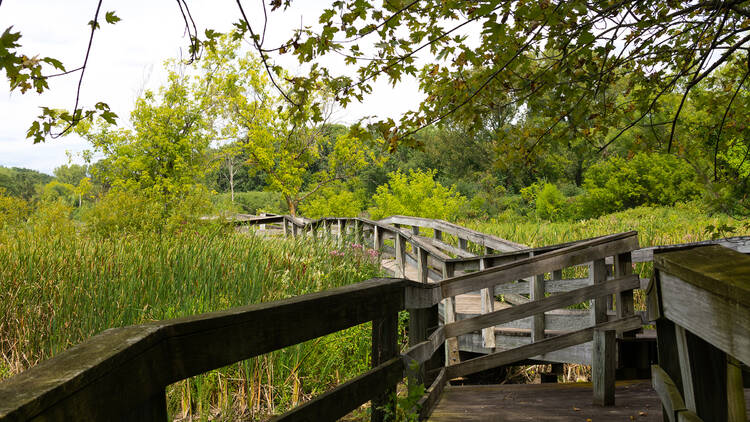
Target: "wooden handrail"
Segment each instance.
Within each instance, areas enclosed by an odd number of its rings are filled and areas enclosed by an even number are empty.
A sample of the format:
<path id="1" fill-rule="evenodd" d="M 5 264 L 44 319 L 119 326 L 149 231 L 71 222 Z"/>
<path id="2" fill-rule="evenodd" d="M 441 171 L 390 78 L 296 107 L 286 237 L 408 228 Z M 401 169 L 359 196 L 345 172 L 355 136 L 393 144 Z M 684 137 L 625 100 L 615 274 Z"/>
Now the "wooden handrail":
<path id="1" fill-rule="evenodd" d="M 153 407 L 164 406 L 164 389 L 166 385 L 209 370 L 387 316 L 404 309 L 406 304 L 425 302 L 417 296 L 431 291 L 412 281 L 400 279 L 372 279 L 365 282 L 279 301 L 257 304 L 194 316 L 108 330 L 44 362 L 0 383 L 0 421 L 26 420 L 41 416 L 62 419 L 110 419 L 118 415 L 132 415 L 141 408 L 144 412 Z M 205 347 L 209 344 L 221 345 L 217 347 Z"/>

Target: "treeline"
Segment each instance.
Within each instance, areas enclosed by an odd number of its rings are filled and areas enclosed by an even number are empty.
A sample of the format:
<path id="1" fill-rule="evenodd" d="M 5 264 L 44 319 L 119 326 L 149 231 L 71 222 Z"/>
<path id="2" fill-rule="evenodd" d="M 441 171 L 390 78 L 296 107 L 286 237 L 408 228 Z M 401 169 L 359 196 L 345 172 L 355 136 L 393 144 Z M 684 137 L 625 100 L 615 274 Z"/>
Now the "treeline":
<path id="1" fill-rule="evenodd" d="M 747 216 L 750 170 L 749 130 L 743 117 L 750 114 L 750 96 L 745 88 L 732 86 L 736 64 L 725 65 L 692 89 L 692 95 L 684 101 L 678 93 L 663 95 L 635 125 L 627 126 L 620 112 L 604 125 L 584 124 L 592 113 L 605 113 L 610 102 L 626 103 L 632 100 L 633 87 L 625 83 L 617 90 L 607 92 L 602 111 L 591 107 L 550 119 L 550 107 L 560 107 L 559 99 L 535 98 L 524 103 L 509 101 L 469 120 L 447 118 L 404 139 L 395 140 L 393 124 L 370 126 L 333 124 L 334 107 L 312 107 L 290 114 L 282 105 L 284 100 L 270 83 L 261 62 L 230 38 L 221 38 L 200 62 L 190 65 L 168 62 L 169 79 L 157 92 L 145 91 L 135 104 L 128 127 L 104 123 L 79 125 L 76 132 L 90 141 L 93 149 L 83 154 L 86 165 L 64 165 L 55 170 L 55 178 L 23 169 L 0 169 L 0 187 L 5 187 L 5 197 L 23 201 L 4 206 L 32 207 L 38 203 L 60 203 L 102 232 L 130 227 L 178 227 L 189 219 L 226 212 L 270 212 L 303 215 L 307 217 L 406 214 L 453 220 L 516 217 L 563 221 L 585 219 L 644 205 L 672 205 L 687 201 L 707 211 Z M 659 124 L 669 121 L 666 110 L 682 100 L 683 118 L 678 125 Z M 320 104 L 334 104 L 331 92 L 310 90 Z M 730 96 L 732 107 L 719 114 L 714 110 Z"/>

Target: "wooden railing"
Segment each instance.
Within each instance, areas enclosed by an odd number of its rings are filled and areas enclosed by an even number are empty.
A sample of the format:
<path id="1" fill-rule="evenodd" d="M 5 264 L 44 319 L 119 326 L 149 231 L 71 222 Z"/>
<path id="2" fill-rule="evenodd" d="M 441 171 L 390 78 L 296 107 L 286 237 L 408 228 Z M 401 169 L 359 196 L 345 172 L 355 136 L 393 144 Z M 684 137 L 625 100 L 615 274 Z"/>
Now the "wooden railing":
<path id="1" fill-rule="evenodd" d="M 640 329 L 641 319 L 632 313 L 632 290 L 640 285 L 638 278 L 630 273 L 630 251 L 638 248 L 636 232 L 600 237 L 528 256 L 516 256 L 509 262 L 455 277 L 447 270 L 451 257 L 424 242 L 417 233 L 366 219 L 326 219 L 304 223 L 281 215 L 253 221 L 259 224 L 281 224 L 297 234 L 336 231 L 343 236 L 350 224 L 353 239 L 364 239 L 368 233 L 375 246 L 382 246 L 386 237 L 393 238 L 403 271 L 405 267 L 406 242 L 413 242 L 420 283 L 402 279 L 375 279 L 349 286 L 308 295 L 168 321 L 110 329 L 0 384 L 0 420 L 44 419 L 159 420 L 166 419 L 165 386 L 179 380 L 255 356 L 315 338 L 373 320 L 372 369 L 273 420 L 335 420 L 371 399 L 374 420 L 382 420 L 383 410 L 395 407 L 395 385 L 403 378 L 430 386 L 418 405 L 421 417 L 429 415 L 448 379 L 532 358 L 543 359 L 551 353 L 593 341 L 592 361 L 595 403 L 612 404 L 614 397 L 615 334 Z M 533 318 L 532 342 L 517 348 L 502 350 L 474 359 L 442 363 L 444 344 L 460 335 L 527 318 Z M 531 277 L 532 297 L 528 303 L 459 321 L 446 320 L 439 326 L 438 304 L 461 294 L 484 289 L 490 290 Z M 590 326 L 560 334 L 545 331 L 545 312 L 593 299 L 594 303 Z M 549 282 L 558 282 L 563 268 L 588 264 L 591 284 L 547 297 L 544 286 Z M 409 310 L 409 349 L 400 355 L 397 345 L 397 312 Z M 443 267 L 443 281 L 428 283 L 428 254 Z M 607 296 L 616 295 L 617 315 L 607 316 Z M 612 256 L 615 267 L 612 279 L 607 279 L 606 258 Z"/>
<path id="2" fill-rule="evenodd" d="M 655 273 L 648 290 L 648 306 L 651 319 L 656 320 L 659 357 L 659 365 L 652 367 L 653 384 L 663 403 L 665 415 L 672 421 L 746 421 L 742 365 L 750 365 L 750 257 L 719 245 L 712 245 L 664 253 L 654 255 Z"/>

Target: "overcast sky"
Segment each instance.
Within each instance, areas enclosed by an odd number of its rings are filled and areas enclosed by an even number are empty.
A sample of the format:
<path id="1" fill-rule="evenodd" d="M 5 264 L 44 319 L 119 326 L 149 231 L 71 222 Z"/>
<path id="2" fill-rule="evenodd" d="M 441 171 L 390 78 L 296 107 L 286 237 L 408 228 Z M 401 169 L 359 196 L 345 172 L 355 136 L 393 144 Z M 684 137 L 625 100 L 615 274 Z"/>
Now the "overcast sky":
<path id="1" fill-rule="evenodd" d="M 131 0 L 123 2 L 105 0 L 100 13 L 101 29 L 96 33 L 81 91 L 82 106 L 90 107 L 98 101 L 107 102 L 120 117 L 119 123 L 125 125 L 137 95 L 144 88 L 156 90 L 164 79 L 163 63 L 165 59 L 186 55 L 187 39 L 184 35 L 184 25 L 176 0 Z M 54 168 L 68 162 L 66 151 L 75 154 L 88 148 L 86 141 L 74 135 L 35 145 L 25 137 L 26 131 L 42 106 L 73 109 L 78 73 L 50 80 L 50 90 L 43 94 L 10 92 L 4 72 L 0 81 L 0 166 L 13 166 L 31 168 L 51 174 Z M 0 32 L 12 25 L 14 31 L 22 32 L 21 51 L 25 54 L 55 57 L 63 62 L 68 70 L 78 67 L 83 63 L 89 32 L 87 22 L 92 19 L 96 8 L 97 0 L 3 0 L 0 9 Z M 406 80 L 394 90 L 384 81 L 379 81 L 373 95 L 362 104 L 354 104 L 336 114 L 339 123 L 350 123 L 364 116 L 392 117 L 396 119 L 404 112 L 416 106 L 421 98 L 414 80 Z M 301 6 L 284 14 L 274 13 L 267 29 L 267 46 L 275 46 L 287 39 L 295 26 L 316 24 L 319 11 L 331 1 L 297 1 Z M 206 28 L 227 32 L 240 15 L 234 0 L 188 0 L 200 33 Z M 246 0 L 244 4 L 252 25 L 257 31 L 263 24 L 259 0 Z M 111 9 L 123 20 L 114 25 L 105 24 L 103 14 Z M 283 56 L 280 63 L 294 73 L 303 72 L 289 56 Z"/>

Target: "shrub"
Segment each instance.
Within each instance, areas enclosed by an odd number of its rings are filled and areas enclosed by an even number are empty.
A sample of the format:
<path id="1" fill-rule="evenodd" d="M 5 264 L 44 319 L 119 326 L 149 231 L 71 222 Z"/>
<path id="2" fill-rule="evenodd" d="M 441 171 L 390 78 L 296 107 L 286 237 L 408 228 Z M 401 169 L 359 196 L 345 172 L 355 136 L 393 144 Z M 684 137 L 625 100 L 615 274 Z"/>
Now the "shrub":
<path id="1" fill-rule="evenodd" d="M 653 153 L 640 153 L 627 160 L 621 157 L 613 157 L 605 161 L 592 165 L 585 173 L 583 186 L 586 192 L 579 199 L 580 217 L 594 217 L 642 205 L 673 205 L 678 202 L 686 201 L 696 198 L 699 194 L 699 186 L 695 179 L 695 173 L 687 163 L 672 155 Z"/>
<path id="2" fill-rule="evenodd" d="M 146 197 L 127 191 L 111 191 L 99 198 L 92 207 L 84 212 L 82 218 L 87 224 L 89 230 L 103 237 L 118 236 L 124 233 L 131 234 L 146 231 L 161 232 L 165 210 L 163 205 Z"/>
<path id="3" fill-rule="evenodd" d="M 348 190 L 344 185 L 339 185 L 324 189 L 320 194 L 300 206 L 301 214 L 310 218 L 316 218 L 333 216 L 338 217 L 356 217 L 361 213 L 364 207 L 364 202 L 359 194 Z"/>
<path id="4" fill-rule="evenodd" d="M 20 225 L 27 218 L 31 211 L 29 204 L 24 200 L 20 198 L 12 196 L 7 196 L 5 189 L 0 187 L 0 229 Z"/>
<path id="5" fill-rule="evenodd" d="M 562 192 L 558 189 L 556 185 L 546 182 L 536 197 L 535 205 L 537 216 L 543 219 L 551 220 L 555 221 L 565 219 L 568 215 L 568 204 L 566 199 Z"/>
<path id="6" fill-rule="evenodd" d="M 406 215 L 430 218 L 452 220 L 459 218 L 464 214 L 467 202 L 466 198 L 458 193 L 453 185 L 449 189 L 434 180 L 435 170 L 429 170 L 425 172 L 419 170 L 415 171 L 410 170 L 408 175 L 398 171 L 389 173 L 389 181 L 384 185 L 378 186 L 376 193 L 373 197 L 374 207 L 369 210 L 373 218 L 377 219 L 392 215 Z"/>

